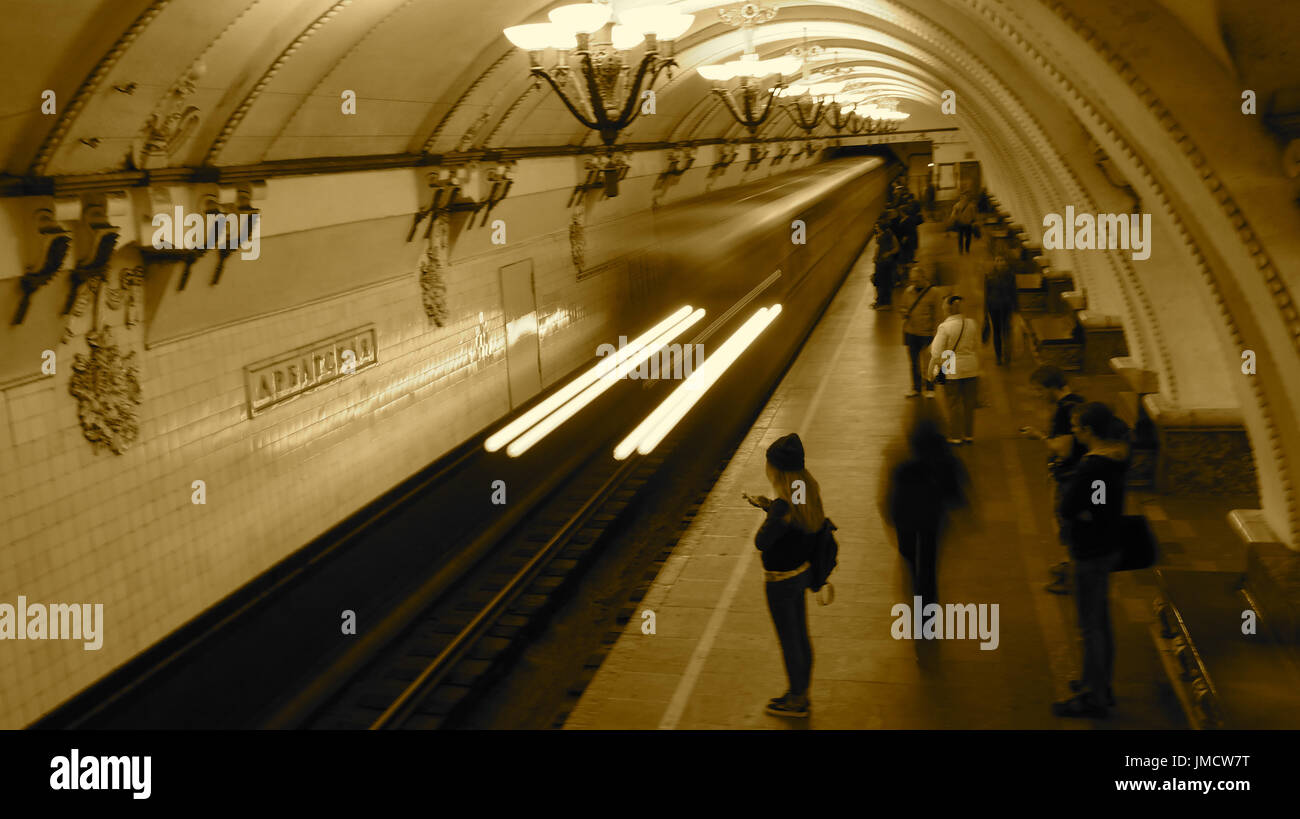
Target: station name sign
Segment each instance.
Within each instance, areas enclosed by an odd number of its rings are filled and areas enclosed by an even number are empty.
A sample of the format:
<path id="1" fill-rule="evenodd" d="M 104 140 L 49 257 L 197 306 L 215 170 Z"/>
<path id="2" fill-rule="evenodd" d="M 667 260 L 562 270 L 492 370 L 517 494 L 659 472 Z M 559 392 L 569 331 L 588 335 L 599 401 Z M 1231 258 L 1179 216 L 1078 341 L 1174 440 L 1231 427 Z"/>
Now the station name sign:
<path id="1" fill-rule="evenodd" d="M 302 394 L 335 382 L 377 363 L 374 325 L 372 324 L 297 349 L 288 353 L 258 362 L 245 368 L 245 378 L 251 417 Z"/>

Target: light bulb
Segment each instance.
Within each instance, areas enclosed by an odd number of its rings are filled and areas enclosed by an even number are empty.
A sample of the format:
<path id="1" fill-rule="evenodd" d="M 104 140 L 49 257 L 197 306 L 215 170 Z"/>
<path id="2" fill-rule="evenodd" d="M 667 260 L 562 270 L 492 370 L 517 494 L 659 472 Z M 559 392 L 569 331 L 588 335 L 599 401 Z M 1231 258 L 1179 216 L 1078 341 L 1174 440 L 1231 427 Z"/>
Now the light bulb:
<path id="1" fill-rule="evenodd" d="M 599 30 L 609 21 L 611 14 L 610 6 L 593 3 L 581 3 L 556 8 L 549 12 L 548 17 L 556 25 L 575 34 L 590 34 Z"/>
<path id="2" fill-rule="evenodd" d="M 556 38 L 556 27 L 549 23 L 542 23 L 510 27 L 503 30 L 503 34 L 516 46 L 531 51 L 543 50 L 551 47 Z"/>
<path id="3" fill-rule="evenodd" d="M 613 47 L 618 50 L 629 50 L 638 46 L 644 41 L 645 36 L 628 25 L 616 24 L 611 29 L 611 38 Z"/>

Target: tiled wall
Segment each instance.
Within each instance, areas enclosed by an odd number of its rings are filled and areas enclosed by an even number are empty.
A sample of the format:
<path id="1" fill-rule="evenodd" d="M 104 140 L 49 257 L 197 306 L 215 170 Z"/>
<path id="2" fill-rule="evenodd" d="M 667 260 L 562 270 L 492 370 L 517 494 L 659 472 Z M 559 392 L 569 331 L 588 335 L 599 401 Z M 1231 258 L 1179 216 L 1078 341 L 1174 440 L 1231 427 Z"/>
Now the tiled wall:
<path id="1" fill-rule="evenodd" d="M 445 279 L 452 320 L 442 329 L 431 324 L 423 312 L 417 272 L 396 270 L 348 293 L 206 331 L 145 344 L 142 324 L 124 328 L 123 313 L 100 306 L 121 347 L 137 350 L 142 395 L 138 440 L 120 456 L 92 446 L 83 435 L 68 387 L 73 356 L 87 349 L 80 336 L 58 347 L 57 374 L 0 389 L 0 603 L 103 603 L 105 621 L 103 647 L 89 652 L 73 640 L 0 641 L 0 729 L 28 724 L 162 638 L 350 514 L 509 411 L 498 269 L 519 259 L 532 258 L 539 319 L 542 385 L 549 385 L 592 357 L 598 344 L 629 332 L 618 320 L 627 298 L 627 276 L 618 269 L 578 280 L 570 254 L 566 213 L 559 211 L 541 235 L 514 237 L 507 248 L 488 249 L 465 239 L 470 257 L 454 255 Z M 375 325 L 378 364 L 249 418 L 243 367 L 367 324 Z M 587 228 L 591 247 L 610 248 L 596 262 L 618 256 L 625 215 L 612 210 Z M 435 379 L 440 363 L 488 332 L 496 355 Z M 138 250 L 120 249 L 110 269 L 110 286 L 121 268 L 139 264 Z M 206 504 L 192 504 L 195 480 L 205 481 Z"/>

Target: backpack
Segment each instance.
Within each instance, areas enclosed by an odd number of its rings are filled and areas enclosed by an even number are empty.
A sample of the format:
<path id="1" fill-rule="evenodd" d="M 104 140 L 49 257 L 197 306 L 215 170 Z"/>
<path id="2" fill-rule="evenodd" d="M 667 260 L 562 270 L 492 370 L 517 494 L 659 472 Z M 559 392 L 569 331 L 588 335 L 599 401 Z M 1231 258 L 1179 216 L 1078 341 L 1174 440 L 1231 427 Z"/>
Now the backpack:
<path id="1" fill-rule="evenodd" d="M 810 566 L 809 589 L 815 593 L 821 590 L 823 586 L 830 586 L 830 599 L 833 600 L 833 587 L 827 581 L 837 563 L 838 546 L 832 533 L 838 528 L 828 517 L 822 527 L 813 537 L 814 538 L 809 559 Z"/>

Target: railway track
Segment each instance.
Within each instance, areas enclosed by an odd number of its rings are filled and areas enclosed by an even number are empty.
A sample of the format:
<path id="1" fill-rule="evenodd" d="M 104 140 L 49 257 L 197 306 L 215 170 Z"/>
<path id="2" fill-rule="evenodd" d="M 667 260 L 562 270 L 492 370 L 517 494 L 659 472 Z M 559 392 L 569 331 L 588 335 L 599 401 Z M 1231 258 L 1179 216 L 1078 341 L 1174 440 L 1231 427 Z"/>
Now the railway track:
<path id="1" fill-rule="evenodd" d="M 503 541 L 452 590 L 425 610 L 412 625 L 304 724 L 312 729 L 431 729 L 451 727 L 502 674 L 540 628 L 618 528 L 624 515 L 685 434 L 676 431 L 651 454 L 617 462 L 603 450 L 590 459 L 538 514 Z"/>

